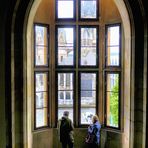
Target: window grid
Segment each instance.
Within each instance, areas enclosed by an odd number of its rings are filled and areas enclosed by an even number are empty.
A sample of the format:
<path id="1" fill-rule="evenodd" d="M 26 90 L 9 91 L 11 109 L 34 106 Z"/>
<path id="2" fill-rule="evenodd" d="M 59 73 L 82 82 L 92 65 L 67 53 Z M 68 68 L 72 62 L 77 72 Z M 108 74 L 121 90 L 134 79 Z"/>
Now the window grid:
<path id="1" fill-rule="evenodd" d="M 56 84 L 54 89 L 53 87 L 50 91 L 55 90 L 55 100 L 56 113 L 55 117 L 56 121 L 54 122 L 57 122 L 58 116 L 58 110 L 59 106 L 58 105 L 59 101 L 58 99 L 59 97 L 64 100 L 69 100 L 70 97 L 71 99 L 71 91 L 73 91 L 72 95 L 73 97 L 73 119 L 72 119 L 76 127 L 86 127 L 87 124 L 85 124 L 81 123 L 81 95 L 82 91 L 87 91 L 87 90 L 81 90 L 81 74 L 85 73 L 88 74 L 92 73 L 96 75 L 96 89 L 89 90 L 88 88 L 88 91 L 93 92 L 95 92 L 96 96 L 96 105 L 95 110 L 98 115 L 98 109 L 99 95 L 98 95 L 100 88 L 99 89 L 100 82 L 98 78 L 100 74 L 98 76 L 98 73 L 102 73 L 101 72 L 99 68 L 99 63 L 100 59 L 98 58 L 102 55 L 99 55 L 99 50 L 103 50 L 104 49 L 99 49 L 99 21 L 97 24 L 96 21 L 98 18 L 99 11 L 97 8 L 96 18 L 83 18 L 80 16 L 81 8 L 81 4 L 80 6 L 81 1 L 90 1 L 88 0 L 81 0 L 78 2 L 79 6 L 78 11 L 79 14 L 76 14 L 75 0 L 67 0 L 69 1 L 73 1 L 74 3 L 73 11 L 74 17 L 72 18 L 58 18 L 57 3 L 59 1 L 65 1 L 63 0 L 56 0 L 56 10 L 55 31 L 55 70 L 50 73 L 55 72 L 55 80 Z M 106 85 L 108 83 L 106 78 L 108 74 L 119 74 L 119 82 L 120 83 L 121 83 L 121 77 L 120 73 L 122 72 L 121 69 L 121 38 L 119 40 L 119 45 L 110 45 L 106 44 L 105 46 L 105 58 L 103 58 L 104 61 L 101 66 L 105 64 L 104 71 L 101 75 L 103 76 L 103 77 L 101 81 L 105 82 L 102 86 L 106 87 L 105 88 L 103 93 L 105 92 L 104 96 L 103 94 L 105 101 L 105 105 L 104 103 L 105 109 L 107 105 L 107 97 L 106 99 L 107 94 Z M 81 29 L 83 29 L 84 28 L 95 28 L 96 30 L 96 65 L 81 65 Z M 73 28 L 73 64 L 67 65 L 58 64 L 59 57 L 58 56 L 58 48 L 63 46 L 58 46 L 58 31 L 59 27 L 60 29 L 65 28 Z M 58 81 L 57 83 L 58 75 L 59 74 L 67 74 L 69 73 L 73 74 L 73 89 L 66 90 L 64 89 L 59 90 L 58 85 L 59 87 Z M 119 65 L 117 66 L 115 65 L 111 65 L 107 64 L 107 52 L 108 47 L 119 47 L 120 52 L 119 55 Z M 104 119 L 103 122 L 105 122 L 105 127 L 120 129 L 120 104 L 121 100 L 120 93 L 120 84 L 119 83 L 119 91 L 118 96 L 119 94 L 119 115 L 118 117 L 119 121 L 119 125 L 117 128 L 113 126 L 108 126 L 106 117 L 107 113 L 106 109 L 103 111 L 104 115 Z M 36 72 L 40 72 L 44 73 L 46 70 L 50 71 L 49 63 L 47 64 L 49 65 L 43 66 L 45 65 L 37 66 L 35 64 L 34 71 Z M 61 81 L 60 79 L 60 85 L 64 86 L 69 87 L 69 76 L 66 75 L 66 81 Z M 111 25 L 106 25 L 106 30 L 110 27 L 115 25 L 115 27 L 119 25 L 120 31 L 119 37 L 121 37 L 121 27 L 120 24 L 115 24 Z M 87 21 L 86 25 L 82 25 L 82 21 Z M 106 42 L 107 44 L 107 30 L 106 32 Z M 38 45 L 41 46 L 45 47 L 47 46 L 45 45 Z M 92 26 L 93 22 L 98 25 L 93 25 Z M 47 57 L 49 58 L 49 54 L 47 52 Z M 98 0 L 93 0 L 96 1 L 98 6 Z M 76 20 L 76 16 L 78 16 L 78 20 Z M 34 55 L 34 60 L 36 60 L 35 57 Z M 47 71 L 48 75 L 49 77 L 49 73 Z M 68 25 L 68 24 L 72 24 L 73 25 Z M 49 48 L 49 44 L 47 47 L 48 48 Z M 46 51 L 49 52 L 49 50 L 49 49 Z M 49 59 L 46 60 L 49 62 L 49 60 Z M 49 94 L 49 90 L 48 88 L 48 92 Z M 49 107 L 47 107 L 48 109 L 49 111 Z M 102 61 L 102 56 L 101 59 Z M 36 124 L 35 127 L 36 129 Z"/>
<path id="2" fill-rule="evenodd" d="M 34 24 L 34 129 L 38 129 L 42 128 L 49 127 L 49 69 L 50 71 L 49 66 L 49 27 L 47 24 L 35 23 Z M 41 58 L 41 63 L 37 62 L 37 59 L 38 61 L 40 56 Z M 40 52 L 38 52 L 38 48 L 36 47 L 44 47 L 40 49 Z"/>
<path id="3" fill-rule="evenodd" d="M 49 111 L 49 103 L 48 99 L 49 95 L 48 78 L 48 74 L 49 76 L 48 72 L 42 71 L 43 72 L 37 71 L 35 71 L 34 76 L 35 88 L 34 86 L 35 90 L 35 94 L 34 99 L 35 97 L 34 106 L 35 109 L 34 114 L 35 120 L 34 125 L 35 129 L 46 127 L 48 127 L 49 123 L 48 115 Z"/>
<path id="4" fill-rule="evenodd" d="M 121 118 L 120 120 L 121 114 L 121 75 L 122 71 L 121 64 L 121 24 L 117 23 L 119 24 L 110 24 L 105 26 L 106 30 L 105 29 L 106 35 L 105 54 L 105 70 L 104 68 L 105 74 L 105 78 L 104 82 L 105 86 L 105 109 L 105 126 L 110 128 L 119 129 L 120 131 L 121 127 Z M 118 48 L 118 56 L 117 53 L 115 58 L 115 54 L 114 56 L 112 56 L 112 60 L 110 60 L 110 64 L 108 64 L 108 61 L 110 57 L 111 59 L 111 54 L 114 54 L 113 51 L 112 53 L 110 52 L 110 48 L 114 48 L 114 50 Z M 109 30 L 117 28 L 117 30 L 113 32 L 112 31 L 112 36 Z M 118 85 L 117 82 L 117 77 L 115 80 L 115 76 L 118 76 Z M 118 88 L 115 93 L 114 91 Z M 107 89 L 110 88 L 110 90 Z M 116 40 L 115 38 L 116 35 Z M 109 79 L 110 77 L 110 81 Z M 118 62 L 115 62 L 116 61 Z"/>

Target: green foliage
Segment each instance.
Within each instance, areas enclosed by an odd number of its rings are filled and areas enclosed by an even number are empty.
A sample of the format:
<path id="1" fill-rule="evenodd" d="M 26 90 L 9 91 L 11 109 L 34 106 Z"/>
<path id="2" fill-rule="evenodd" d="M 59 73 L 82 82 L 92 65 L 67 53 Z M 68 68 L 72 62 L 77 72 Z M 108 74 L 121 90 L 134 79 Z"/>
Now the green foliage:
<path id="1" fill-rule="evenodd" d="M 118 110 L 119 103 L 119 99 L 118 101 L 119 97 L 118 99 L 119 95 L 118 89 L 119 90 L 118 76 L 116 76 L 115 81 L 114 87 L 113 85 L 111 92 L 112 91 L 110 98 L 110 109 L 112 120 L 112 124 L 117 127 L 118 127 L 118 120 L 119 108 Z"/>

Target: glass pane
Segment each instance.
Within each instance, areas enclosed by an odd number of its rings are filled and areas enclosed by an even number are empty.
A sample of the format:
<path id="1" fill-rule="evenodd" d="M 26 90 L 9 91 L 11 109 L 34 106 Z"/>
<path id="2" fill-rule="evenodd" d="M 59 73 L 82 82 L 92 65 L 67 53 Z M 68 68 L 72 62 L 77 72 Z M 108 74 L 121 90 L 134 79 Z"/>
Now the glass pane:
<path id="1" fill-rule="evenodd" d="M 108 45 L 110 46 L 114 45 L 118 45 L 119 47 L 119 37 L 120 39 L 119 34 L 119 26 L 116 26 L 112 27 L 108 27 L 108 36 L 107 34 L 108 38 Z"/>
<path id="2" fill-rule="evenodd" d="M 41 93 L 36 93 L 36 108 L 40 108 L 47 107 L 48 106 L 47 101 L 47 96 L 48 98 L 47 92 L 39 92 Z"/>
<path id="3" fill-rule="evenodd" d="M 74 6 L 73 2 L 74 4 L 73 0 L 58 0 L 58 18 L 74 18 L 74 12 L 73 14 L 74 10 Z"/>
<path id="4" fill-rule="evenodd" d="M 97 18 L 97 11 L 96 7 L 97 5 L 96 0 L 81 0 L 81 13 L 80 11 L 81 15 L 81 18 L 91 19 L 94 18 L 92 19 Z"/>
<path id="5" fill-rule="evenodd" d="M 110 126 L 115 127 L 119 127 L 119 75 L 117 74 L 107 74 L 107 99 L 106 97 L 107 101 L 107 125 Z"/>
<path id="6" fill-rule="evenodd" d="M 60 108 L 59 106 L 58 111 L 58 119 L 60 119 L 63 115 L 64 111 L 68 111 L 69 113 L 69 117 L 72 121 L 73 123 L 73 107 L 68 107 Z"/>
<path id="7" fill-rule="evenodd" d="M 48 114 L 47 108 L 44 108 L 40 109 L 36 109 L 36 125 L 37 129 L 38 127 L 47 126 L 48 124 L 47 116 Z"/>
<path id="8" fill-rule="evenodd" d="M 89 107 L 83 107 L 85 108 L 81 107 L 81 124 L 92 124 L 92 119 L 91 121 L 92 116 L 96 114 L 96 109 L 97 108 L 93 107 L 87 106 Z"/>
<path id="9" fill-rule="evenodd" d="M 96 112 L 96 74 L 94 73 L 81 73 L 81 124 L 90 124 L 91 119 L 92 115 L 94 115 Z"/>
<path id="10" fill-rule="evenodd" d="M 47 46 L 48 45 L 47 38 L 47 27 L 41 26 L 37 26 L 36 24 L 35 29 L 35 43 L 36 45 L 40 45 Z"/>
<path id="11" fill-rule="evenodd" d="M 69 105 L 73 105 L 73 91 L 58 91 L 58 103 L 60 107 L 63 107 L 64 104 L 64 106 Z"/>
<path id="12" fill-rule="evenodd" d="M 119 64 L 120 60 L 120 26 L 110 26 L 112 27 L 108 27 L 107 30 L 107 53 L 106 58 L 107 56 L 107 63 L 105 64 L 109 65 L 114 66 L 119 66 L 120 62 Z"/>
<path id="13" fill-rule="evenodd" d="M 48 48 L 47 33 L 47 27 L 41 26 L 36 25 L 35 28 L 35 65 L 38 66 L 43 66 L 48 65 L 48 57 L 47 59 L 48 52 Z"/>
<path id="14" fill-rule="evenodd" d="M 36 46 L 36 53 L 35 51 L 36 55 L 35 60 L 35 65 L 39 65 L 37 66 L 42 65 L 47 65 L 48 64 L 47 57 L 47 53 L 48 55 L 47 51 L 47 47 L 41 46 Z"/>
<path id="15" fill-rule="evenodd" d="M 107 65 L 118 66 L 119 64 L 119 47 L 118 46 L 116 47 L 108 47 L 107 50 Z"/>
<path id="16" fill-rule="evenodd" d="M 109 91 L 118 92 L 119 90 L 119 74 L 107 74 L 107 91 Z"/>
<path id="17" fill-rule="evenodd" d="M 37 74 L 36 72 L 35 76 L 36 88 L 36 92 L 45 91 L 47 91 L 47 81 L 48 83 L 47 78 L 47 73 L 39 73 Z"/>
<path id="18" fill-rule="evenodd" d="M 96 101 L 96 91 L 81 91 L 81 106 L 86 105 L 95 105 Z"/>
<path id="19" fill-rule="evenodd" d="M 86 66 L 88 65 L 89 67 L 90 65 L 95 66 L 96 64 L 96 40 L 97 32 L 96 28 L 81 28 L 81 65 Z"/>
<path id="20" fill-rule="evenodd" d="M 70 118 L 73 122 L 73 73 L 58 73 L 58 119 L 62 117 L 63 116 L 63 112 L 65 111 L 69 111 L 70 114 L 69 115 Z M 62 79 L 61 78 L 62 76 Z M 62 84 L 61 82 L 62 81 Z"/>
<path id="21" fill-rule="evenodd" d="M 58 76 L 58 90 L 72 90 L 73 88 L 73 74 L 71 73 L 59 73 Z"/>
<path id="22" fill-rule="evenodd" d="M 92 73 L 81 73 L 81 90 L 96 90 L 96 74 Z"/>
<path id="23" fill-rule="evenodd" d="M 74 31 L 73 33 L 74 29 L 72 28 L 58 28 L 58 65 L 73 65 L 74 63 L 73 59 L 74 55 L 74 44 L 73 40 L 74 42 L 73 36 L 74 38 Z"/>

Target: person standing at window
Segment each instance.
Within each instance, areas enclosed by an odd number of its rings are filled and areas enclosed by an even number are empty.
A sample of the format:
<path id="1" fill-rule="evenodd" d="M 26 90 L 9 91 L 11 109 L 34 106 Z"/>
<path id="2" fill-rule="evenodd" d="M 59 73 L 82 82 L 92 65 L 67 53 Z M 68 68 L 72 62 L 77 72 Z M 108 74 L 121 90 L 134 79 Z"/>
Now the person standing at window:
<path id="1" fill-rule="evenodd" d="M 73 124 L 71 120 L 70 118 L 69 120 L 69 113 L 68 111 L 64 111 L 63 116 L 60 120 L 59 118 L 58 125 L 58 129 L 60 142 L 62 143 L 62 148 L 67 148 L 68 145 L 68 148 L 73 148 L 74 142 L 74 137 L 73 135 L 74 131 L 73 133 L 74 128 Z"/>
<path id="2" fill-rule="evenodd" d="M 100 141 L 100 133 L 101 125 L 99 121 L 99 117 L 96 115 L 95 114 L 92 118 L 92 123 L 88 128 L 88 134 L 89 136 L 87 140 L 88 144 L 87 142 L 88 148 L 98 148 Z"/>

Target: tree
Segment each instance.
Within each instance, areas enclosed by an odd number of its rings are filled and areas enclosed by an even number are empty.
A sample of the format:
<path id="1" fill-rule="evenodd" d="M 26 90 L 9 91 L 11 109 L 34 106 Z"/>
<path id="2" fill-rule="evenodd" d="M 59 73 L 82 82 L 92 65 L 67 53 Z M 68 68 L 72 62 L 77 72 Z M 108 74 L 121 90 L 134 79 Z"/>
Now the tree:
<path id="1" fill-rule="evenodd" d="M 119 116 L 118 117 L 119 113 L 119 106 L 118 108 L 119 104 L 119 95 L 118 91 L 119 89 L 119 85 L 118 76 L 116 75 L 115 79 L 115 83 L 111 90 L 112 94 L 111 92 L 110 101 L 110 111 L 112 120 L 112 124 L 117 127 L 118 127 L 118 123 L 119 119 L 118 120 Z"/>

